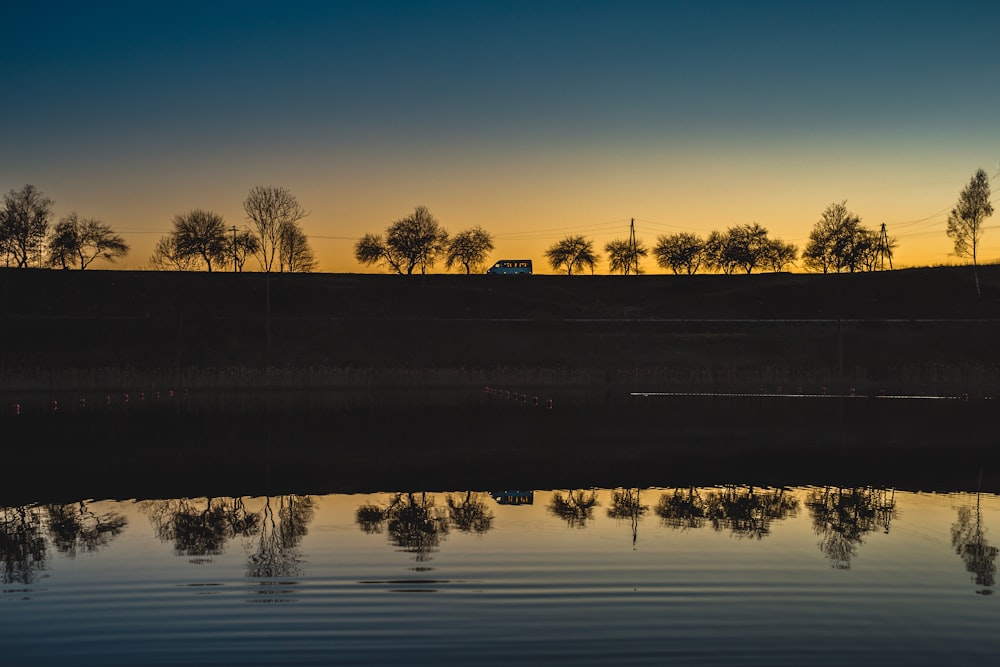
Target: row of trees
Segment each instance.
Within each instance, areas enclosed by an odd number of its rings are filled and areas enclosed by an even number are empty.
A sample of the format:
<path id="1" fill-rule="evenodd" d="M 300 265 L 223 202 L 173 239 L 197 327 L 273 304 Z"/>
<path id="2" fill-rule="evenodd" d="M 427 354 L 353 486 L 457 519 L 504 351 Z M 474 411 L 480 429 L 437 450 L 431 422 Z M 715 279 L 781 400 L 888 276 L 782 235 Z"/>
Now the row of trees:
<path id="1" fill-rule="evenodd" d="M 287 188 L 258 186 L 251 189 L 242 205 L 250 228 L 227 227 L 222 216 L 211 211 L 197 209 L 173 216 L 173 230 L 157 242 L 149 263 L 153 269 L 190 270 L 203 268 L 209 271 L 221 266 L 232 266 L 234 271 L 242 271 L 248 257 L 256 257 L 263 271 L 302 272 L 315 270 L 317 263 L 307 237 L 299 223 L 308 213 Z M 53 201 L 29 183 L 19 190 L 12 190 L 3 196 L 3 206 L 0 210 L 0 254 L 4 265 L 25 268 L 32 265 L 84 269 L 98 258 L 114 261 L 127 255 L 130 247 L 109 225 L 96 218 L 84 218 L 73 212 L 51 225 Z"/>
<path id="2" fill-rule="evenodd" d="M 468 273 L 481 268 L 493 246 L 491 234 L 478 227 L 450 237 L 426 207 L 420 206 L 410 215 L 389 225 L 385 235 L 367 234 L 355 245 L 355 257 L 362 264 L 383 266 L 401 274 L 412 274 L 417 268 L 423 274 L 440 258 L 444 258 L 447 270 L 457 265 Z M 729 274 L 759 270 L 783 271 L 800 259 L 798 246 L 770 237 L 767 230 L 757 223 L 732 226 L 723 232 L 713 231 L 704 238 L 690 232 L 658 236 L 652 254 L 658 266 L 679 275 L 708 271 Z M 859 216 L 848 209 L 846 201 L 832 203 L 825 209 L 809 234 L 809 240 L 801 255 L 802 266 L 808 270 L 825 273 L 872 271 L 889 267 L 899 242 L 887 234 L 884 225 L 877 231 L 862 224 Z M 984 220 L 993 214 L 988 175 L 980 168 L 960 195 L 958 204 L 948 217 L 947 235 L 954 240 L 955 255 L 971 259 L 975 269 Z M 593 273 L 600 259 L 592 241 L 581 235 L 568 235 L 545 250 L 546 260 L 553 269 L 571 274 L 589 270 Z M 645 244 L 634 238 L 628 240 L 614 239 L 605 245 L 610 273 L 641 273 L 640 262 L 651 253 Z"/>
<path id="3" fill-rule="evenodd" d="M 252 256 L 258 260 L 261 270 L 268 272 L 310 272 L 316 269 L 317 263 L 307 237 L 299 224 L 308 214 L 290 191 L 281 187 L 257 186 L 252 188 L 242 204 L 250 227 L 239 230 L 235 226 L 227 227 L 222 216 L 216 213 L 199 209 L 176 215 L 173 219 L 173 230 L 157 242 L 149 264 L 154 268 L 164 270 L 193 270 L 203 268 L 210 272 L 216 267 L 225 266 L 241 272 L 247 259 Z"/>
<path id="4" fill-rule="evenodd" d="M 418 206 L 411 214 L 393 223 L 387 228 L 384 236 L 380 234 L 366 234 L 355 244 L 355 257 L 361 263 L 367 265 L 380 265 L 397 273 L 411 275 L 417 268 L 422 274 L 435 265 L 436 261 L 443 258 L 446 269 L 461 267 L 467 274 L 481 270 L 488 255 L 494 248 L 492 236 L 480 227 L 470 228 L 451 237 L 425 206 Z"/>
<path id="5" fill-rule="evenodd" d="M 18 190 L 12 190 L 3 196 L 3 206 L 0 210 L 0 254 L 3 258 L 3 265 L 25 268 L 31 265 L 84 269 L 98 257 L 111 261 L 126 256 L 130 249 L 123 238 L 115 233 L 110 226 L 96 218 L 82 218 L 74 211 L 51 226 L 53 201 L 40 192 L 35 186 L 29 184 Z"/>
<path id="6" fill-rule="evenodd" d="M 316 269 L 318 263 L 299 222 L 309 214 L 286 188 L 255 186 L 242 203 L 249 228 L 227 227 L 221 215 L 199 208 L 173 217 L 173 229 L 156 243 L 149 265 L 156 269 L 189 270 L 225 266 L 241 272 L 248 258 L 254 256 L 264 272 L 308 272 Z M 111 262 L 128 254 L 130 246 L 103 221 L 70 213 L 51 226 L 53 201 L 29 184 L 5 194 L 0 215 L 0 252 L 5 266 L 26 267 L 30 265 L 84 269 L 99 257 Z M 494 245 L 492 235 L 478 226 L 451 236 L 425 206 L 418 206 L 411 214 L 391 224 L 384 234 L 366 234 L 355 244 L 355 258 L 364 265 L 380 265 L 400 274 L 424 273 L 442 259 L 447 270 L 457 267 L 468 273 L 481 270 Z M 764 227 L 754 222 L 711 233 L 703 238 L 691 233 L 658 236 L 652 254 L 658 266 L 678 274 L 691 274 L 704 270 L 728 274 L 758 270 L 782 271 L 800 259 L 796 245 L 772 238 Z M 897 241 L 886 234 L 884 224 L 879 232 L 864 226 L 844 202 L 829 204 L 813 228 L 800 258 L 805 269 L 822 273 L 872 271 L 891 264 Z M 947 235 L 953 240 L 955 255 L 972 260 L 978 292 L 978 253 L 985 221 L 993 213 L 988 175 L 979 168 L 948 217 Z M 570 234 L 544 251 L 551 268 L 571 274 L 589 269 L 593 273 L 600 259 L 590 239 Z M 611 273 L 641 273 L 640 262 L 651 253 L 642 241 L 615 239 L 605 245 Z"/>

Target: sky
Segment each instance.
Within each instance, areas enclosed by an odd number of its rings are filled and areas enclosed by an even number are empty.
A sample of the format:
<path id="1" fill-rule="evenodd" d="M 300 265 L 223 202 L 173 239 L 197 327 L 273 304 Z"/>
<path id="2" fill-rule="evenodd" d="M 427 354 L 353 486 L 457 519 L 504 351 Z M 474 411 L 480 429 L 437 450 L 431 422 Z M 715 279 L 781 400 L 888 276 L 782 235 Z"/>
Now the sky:
<path id="1" fill-rule="evenodd" d="M 958 263 L 945 232 L 947 215 L 978 168 L 993 176 L 994 203 L 1000 200 L 1000 4 L 994 0 L 817 2 L 801 1 L 476 1 L 182 2 L 37 2 L 5 5 L 0 51 L 5 87 L 0 113 L 0 192 L 32 184 L 54 200 L 55 219 L 73 212 L 109 223 L 133 248 L 114 268 L 142 269 L 175 215 L 198 208 L 216 211 L 231 225 L 245 226 L 242 200 L 254 185 L 286 186 L 311 213 L 302 223 L 324 272 L 372 272 L 353 258 L 354 243 L 365 233 L 378 233 L 423 204 L 451 234 L 479 225 L 493 234 L 497 258 L 530 258 L 545 273 L 544 250 L 567 234 L 583 234 L 600 250 L 613 238 L 627 239 L 632 219 L 639 239 L 651 248 L 659 235 L 708 232 L 754 222 L 802 248 L 825 207 L 843 200 L 865 225 L 898 238 L 895 267 Z M 981 242 L 980 261 L 1000 260 L 1000 205 Z M 663 272 L 647 257 L 645 272 Z"/>

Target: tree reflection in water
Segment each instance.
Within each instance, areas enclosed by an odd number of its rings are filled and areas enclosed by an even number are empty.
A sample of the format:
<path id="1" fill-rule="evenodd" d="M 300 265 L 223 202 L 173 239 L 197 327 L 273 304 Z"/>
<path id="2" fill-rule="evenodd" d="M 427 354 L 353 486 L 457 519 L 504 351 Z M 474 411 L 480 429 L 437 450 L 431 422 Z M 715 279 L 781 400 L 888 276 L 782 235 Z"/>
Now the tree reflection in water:
<path id="1" fill-rule="evenodd" d="M 482 535 L 489 531 L 493 527 L 494 515 L 484 500 L 483 494 L 467 491 L 463 499 L 460 495 L 458 499 L 449 494 L 447 498 L 448 511 L 451 524 L 460 531 L 474 533 Z"/>
<path id="2" fill-rule="evenodd" d="M 678 530 L 686 530 L 703 527 L 707 524 L 706 511 L 706 503 L 701 497 L 697 489 L 690 487 L 685 489 L 677 488 L 671 493 L 662 494 L 654 511 L 660 518 L 664 526 Z"/>
<path id="3" fill-rule="evenodd" d="M 632 542 L 634 548 L 637 542 L 638 526 L 639 520 L 645 515 L 649 508 L 640 502 L 640 489 L 620 489 L 612 491 L 612 505 L 607 511 L 608 517 L 619 521 L 629 520 L 632 531 Z"/>
<path id="4" fill-rule="evenodd" d="M 204 562 L 206 557 L 221 554 L 228 541 L 236 537 L 246 538 L 245 547 L 248 553 L 247 577 L 268 578 L 296 575 L 300 573 L 298 566 L 302 559 L 296 551 L 315 512 L 315 500 L 309 496 L 287 495 L 274 497 L 265 496 L 261 510 L 257 512 L 248 511 L 243 498 L 209 498 L 204 500 L 204 508 L 196 501 L 185 499 L 142 502 L 140 506 L 150 519 L 157 537 L 163 541 L 173 542 L 176 555 L 189 556 L 194 563 Z"/>
<path id="5" fill-rule="evenodd" d="M 987 595 L 992 593 L 991 587 L 995 585 L 996 563 L 999 548 L 988 545 L 982 523 L 979 494 L 977 492 L 977 501 L 975 507 L 964 506 L 958 509 L 958 521 L 951 526 L 952 545 L 962 559 L 968 572 L 972 574 L 975 585 L 984 587 L 976 593 Z"/>
<path id="6" fill-rule="evenodd" d="M 315 504 L 314 499 L 308 496 L 287 495 L 276 498 L 266 497 L 264 506 L 254 523 L 255 533 L 248 542 L 249 553 L 246 576 L 256 578 L 275 578 L 297 576 L 302 573 L 299 564 L 303 561 L 298 549 L 302 539 L 307 533 L 307 527 L 314 514 Z M 273 509 L 276 502 L 277 514 Z"/>
<path id="7" fill-rule="evenodd" d="M 91 553 L 106 546 L 123 531 L 127 524 L 126 518 L 119 513 L 111 512 L 99 515 L 92 511 L 85 501 L 74 504 L 50 504 L 45 506 L 48 522 L 48 532 L 53 544 L 58 551 L 72 558 L 79 552 Z"/>
<path id="8" fill-rule="evenodd" d="M 443 538 L 447 536 L 451 527 L 461 531 L 482 535 L 493 528 L 494 515 L 486 503 L 484 494 L 468 491 L 464 494 L 450 495 L 446 497 L 447 510 L 436 507 L 434 499 L 425 493 L 398 493 L 384 506 L 372 503 L 362 505 L 355 511 L 355 521 L 362 531 L 368 534 L 380 534 L 386 530 L 391 544 L 400 548 L 405 552 L 414 554 L 418 562 L 430 560 L 430 554 L 438 549 Z"/>
<path id="9" fill-rule="evenodd" d="M 385 508 L 374 504 L 361 505 L 356 512 L 355 517 L 356 522 L 363 531 L 369 534 L 381 533 L 383 529 L 387 530 L 390 543 L 408 553 L 413 553 L 418 562 L 430 561 L 430 554 L 438 549 L 441 541 L 449 532 L 449 514 L 444 510 L 436 507 L 433 497 L 428 497 L 426 493 L 417 494 L 411 493 L 397 493 Z M 488 530 L 492 523 L 492 515 L 485 529 Z M 449 497 L 449 506 L 453 501 Z"/>
<path id="10" fill-rule="evenodd" d="M 812 517 L 813 529 L 820 538 L 819 547 L 836 569 L 849 569 L 852 558 L 856 556 L 858 548 L 863 542 L 865 535 L 879 529 L 888 534 L 892 519 L 897 517 L 894 490 L 877 489 L 869 487 L 851 488 L 824 488 L 811 490 L 805 503 Z"/>
<path id="11" fill-rule="evenodd" d="M 770 533 L 771 522 L 796 516 L 799 504 L 797 499 L 783 488 L 777 488 L 770 491 L 759 491 L 752 487 L 727 486 L 708 494 L 705 500 L 705 515 L 715 531 L 727 529 L 738 538 L 751 537 L 759 540 Z"/>
<path id="12" fill-rule="evenodd" d="M 588 522 L 593 519 L 594 508 L 598 505 L 595 491 L 586 492 L 582 490 L 570 490 L 565 497 L 559 492 L 554 492 L 548 509 L 553 514 L 566 521 L 567 525 L 572 528 L 585 528 Z"/>
<path id="13" fill-rule="evenodd" d="M 16 583 L 30 584 L 36 581 L 37 573 L 47 568 L 47 545 L 43 532 L 43 519 L 41 509 L 37 507 L 18 506 L 0 508 L 0 556 L 3 560 L 3 584 Z"/>
<path id="14" fill-rule="evenodd" d="M 145 501 L 139 505 L 150 519 L 157 537 L 164 542 L 173 542 L 175 554 L 189 557 L 194 563 L 203 562 L 208 557 L 221 554 L 227 542 L 236 535 L 248 536 L 256 530 L 259 517 L 247 511 L 242 500 L 234 498 L 206 498 L 202 509 L 195 501 L 188 499 Z"/>
<path id="15" fill-rule="evenodd" d="M 38 572 L 47 569 L 49 540 L 57 551 L 70 558 L 75 558 L 79 552 L 92 553 L 110 544 L 115 537 L 122 533 L 127 524 L 125 517 L 115 511 L 97 515 L 85 500 L 72 504 L 50 504 L 43 506 L 0 507 L 0 557 L 3 561 L 3 583 L 27 583 L 35 582 Z"/>

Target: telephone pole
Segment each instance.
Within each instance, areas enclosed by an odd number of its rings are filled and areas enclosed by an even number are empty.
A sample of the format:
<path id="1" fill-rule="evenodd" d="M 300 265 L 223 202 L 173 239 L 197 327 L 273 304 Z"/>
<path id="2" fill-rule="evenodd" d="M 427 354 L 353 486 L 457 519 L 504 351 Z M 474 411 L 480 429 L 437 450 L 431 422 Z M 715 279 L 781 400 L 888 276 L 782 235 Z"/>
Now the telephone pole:
<path id="1" fill-rule="evenodd" d="M 629 254 L 628 263 L 626 266 L 625 275 L 628 275 L 630 270 L 634 270 L 635 275 L 639 275 L 638 245 L 635 233 L 634 222 L 634 218 L 632 218 L 630 225 Z"/>
<path id="2" fill-rule="evenodd" d="M 881 228 L 880 235 L 876 251 L 880 268 L 880 270 L 884 270 L 886 257 L 889 261 L 890 270 L 892 270 L 892 253 L 887 232 L 885 223 L 881 223 Z"/>
<path id="3" fill-rule="evenodd" d="M 233 235 L 232 246 L 233 257 L 234 265 L 234 273 L 237 272 L 237 264 L 236 241 L 236 236 L 237 228 L 234 224 L 230 229 Z"/>

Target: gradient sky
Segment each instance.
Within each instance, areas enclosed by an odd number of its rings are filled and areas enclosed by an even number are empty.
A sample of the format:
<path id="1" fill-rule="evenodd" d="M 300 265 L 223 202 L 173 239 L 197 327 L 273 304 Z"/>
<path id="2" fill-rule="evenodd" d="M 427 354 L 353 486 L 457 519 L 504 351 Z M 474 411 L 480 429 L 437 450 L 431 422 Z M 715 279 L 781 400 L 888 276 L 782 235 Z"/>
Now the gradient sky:
<path id="1" fill-rule="evenodd" d="M 6 88 L 0 111 L 0 191 L 32 183 L 55 201 L 56 218 L 74 211 L 108 221 L 134 248 L 119 268 L 141 268 L 176 214 L 195 208 L 215 210 L 230 224 L 245 225 L 241 202 L 252 185 L 287 186 L 312 214 L 302 222 L 325 271 L 372 271 L 353 260 L 353 242 L 425 204 L 451 233 L 480 224 L 495 236 L 495 258 L 529 257 L 542 272 L 544 249 L 568 233 L 586 234 L 600 249 L 611 238 L 626 238 L 633 217 L 639 237 L 652 247 L 658 234 L 711 231 L 754 221 L 801 248 L 826 205 L 842 200 L 875 230 L 882 222 L 899 241 L 896 266 L 957 262 L 944 231 L 948 212 L 977 168 L 1000 174 L 1000 2 L 990 1 L 556 2 L 254 2 L 236 2 L 23 2 L 4 7 L 0 46 Z M 1000 230 L 986 230 L 980 260 L 1000 260 Z M 644 270 L 660 272 L 651 258 Z"/>

